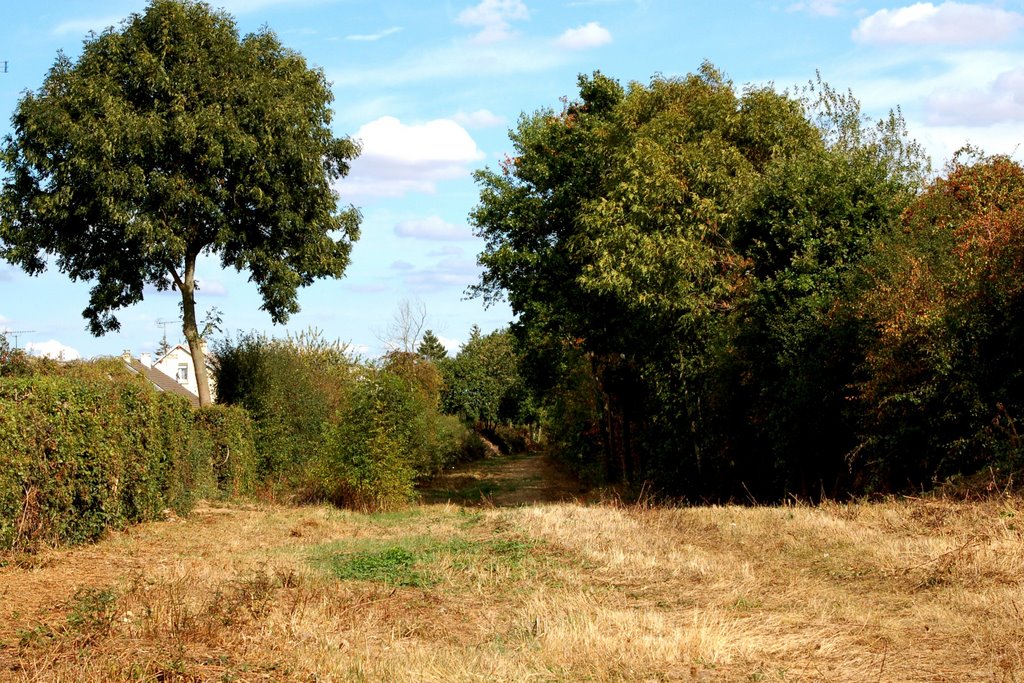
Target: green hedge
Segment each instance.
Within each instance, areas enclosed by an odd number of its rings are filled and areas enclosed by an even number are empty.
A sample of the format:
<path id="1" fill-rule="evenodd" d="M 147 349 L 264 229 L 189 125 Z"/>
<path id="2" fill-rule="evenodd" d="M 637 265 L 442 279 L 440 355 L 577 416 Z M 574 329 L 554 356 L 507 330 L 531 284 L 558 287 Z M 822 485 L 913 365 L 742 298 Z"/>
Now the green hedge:
<path id="1" fill-rule="evenodd" d="M 217 491 L 222 498 L 235 497 L 252 493 L 257 484 L 256 471 L 258 459 L 254 436 L 254 425 L 247 411 L 237 406 L 215 405 L 199 409 L 195 414 L 197 422 L 212 440 L 213 450 L 213 473 L 215 478 Z"/>
<path id="2" fill-rule="evenodd" d="M 0 549 L 25 549 L 48 544 L 88 542 L 100 537 L 106 529 L 158 518 L 168 508 L 181 515 L 188 512 L 198 498 L 243 491 L 251 480 L 252 445 L 251 426 L 243 411 L 223 407 L 194 411 L 183 398 L 155 391 L 145 381 L 118 370 L 115 364 L 91 368 L 83 363 L 84 369 L 56 375 L 0 378 Z"/>

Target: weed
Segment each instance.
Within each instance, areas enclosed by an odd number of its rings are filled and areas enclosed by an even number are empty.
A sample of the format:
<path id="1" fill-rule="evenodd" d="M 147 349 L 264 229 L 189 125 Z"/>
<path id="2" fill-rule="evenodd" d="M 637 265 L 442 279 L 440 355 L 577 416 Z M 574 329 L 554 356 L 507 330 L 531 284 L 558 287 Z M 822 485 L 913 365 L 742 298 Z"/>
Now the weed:
<path id="1" fill-rule="evenodd" d="M 40 644 L 53 639 L 56 635 L 50 626 L 43 624 L 39 624 L 30 628 L 18 629 L 16 633 L 20 647 L 28 647 Z"/>
<path id="2" fill-rule="evenodd" d="M 77 591 L 72 598 L 72 606 L 67 616 L 67 624 L 70 629 L 85 634 L 104 634 L 108 632 L 113 624 L 116 614 L 117 593 L 111 588 L 98 589 L 94 588 L 84 588 Z"/>
<path id="3" fill-rule="evenodd" d="M 743 612 L 755 610 L 761 608 L 764 602 L 759 598 L 748 598 L 744 596 L 741 596 L 732 603 L 731 607 L 739 611 Z"/>
<path id="4" fill-rule="evenodd" d="M 408 508 L 378 512 L 366 515 L 367 521 L 382 527 L 389 527 L 405 525 L 412 523 L 418 520 L 423 514 L 420 509 L 413 507 Z"/>

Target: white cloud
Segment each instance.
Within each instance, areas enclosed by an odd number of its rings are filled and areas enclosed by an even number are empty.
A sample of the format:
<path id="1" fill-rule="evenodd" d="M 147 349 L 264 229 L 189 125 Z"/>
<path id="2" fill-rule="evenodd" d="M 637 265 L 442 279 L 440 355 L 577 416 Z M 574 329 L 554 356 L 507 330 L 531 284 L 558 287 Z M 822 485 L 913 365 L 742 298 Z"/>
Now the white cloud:
<path id="1" fill-rule="evenodd" d="M 414 269 L 416 267 L 414 265 L 408 262 L 398 260 L 400 261 L 395 261 L 390 264 L 389 268 L 393 270 L 405 271 Z"/>
<path id="2" fill-rule="evenodd" d="M 361 126 L 354 137 L 362 143 L 362 153 L 353 163 L 350 175 L 341 182 L 339 188 L 344 200 L 352 201 L 353 197 L 398 197 L 410 192 L 434 193 L 437 182 L 468 176 L 470 164 L 480 161 L 485 156 L 465 129 L 451 119 L 436 119 L 423 124 L 405 124 L 395 117 L 385 116 Z"/>
<path id="3" fill-rule="evenodd" d="M 6 328 L 11 323 L 11 319 L 4 316 L 0 314 L 0 327 Z M 4 332 L 4 330 L 0 328 L 0 333 Z"/>
<path id="4" fill-rule="evenodd" d="M 436 181 L 395 178 L 383 178 L 373 175 L 351 175 L 338 183 L 338 190 L 341 194 L 341 202 L 357 204 L 368 199 L 397 198 L 413 193 L 424 194 L 433 194 L 437 191 Z"/>
<path id="5" fill-rule="evenodd" d="M 373 42 L 401 31 L 402 27 L 391 27 L 372 34 L 356 34 L 348 35 L 344 38 L 349 41 L 366 42 Z"/>
<path id="6" fill-rule="evenodd" d="M 499 126 L 505 123 L 504 117 L 499 116 L 486 109 L 481 109 L 467 113 L 461 110 L 451 117 L 452 120 L 468 128 L 485 128 Z"/>
<path id="7" fill-rule="evenodd" d="M 402 221 L 395 226 L 394 232 L 399 237 L 424 240 L 440 240 L 447 241 L 468 240 L 474 237 L 467 227 L 451 224 L 436 216 L 431 216 L 424 219 Z"/>
<path id="8" fill-rule="evenodd" d="M 949 88 L 936 91 L 927 99 L 925 107 L 928 123 L 935 125 L 953 125 L 986 126 L 1001 122 L 1024 121 L 1024 67 L 1000 73 L 991 84 L 984 88 Z"/>
<path id="9" fill-rule="evenodd" d="M 449 353 L 453 355 L 457 354 L 461 347 L 461 341 L 440 335 L 435 335 L 442 345 L 446 348 Z"/>
<path id="10" fill-rule="evenodd" d="M 529 19 L 529 12 L 525 4 L 520 0 L 483 0 L 478 4 L 461 11 L 455 21 L 461 25 L 476 27 L 480 27 L 480 32 L 474 37 L 474 41 L 480 43 L 488 43 L 501 42 L 513 36 L 510 21 L 520 21 Z"/>
<path id="11" fill-rule="evenodd" d="M 612 39 L 611 33 L 597 22 L 590 22 L 580 27 L 566 30 L 555 42 L 560 47 L 572 50 L 587 49 L 610 43 Z"/>
<path id="12" fill-rule="evenodd" d="M 1019 70 L 1024 61 L 1020 52 L 1009 49 L 982 49 L 928 50 L 922 56 L 919 50 L 870 50 L 831 68 L 823 76 L 832 83 L 851 90 L 869 117 L 884 117 L 891 108 L 899 105 L 905 117 L 910 137 L 921 143 L 932 158 L 934 169 L 941 169 L 943 161 L 967 142 L 978 145 L 990 154 L 1017 154 L 1024 140 L 1024 119 L 1012 119 L 1017 111 L 1013 103 L 1013 79 L 1007 74 Z"/>
<path id="13" fill-rule="evenodd" d="M 892 10 L 886 9 L 880 10 L 862 20 L 852 35 L 855 41 L 867 43 L 912 44 L 967 44 L 997 42 L 1006 40 L 1024 26 L 1024 15 L 991 6 L 966 4 L 955 2 L 945 2 L 937 6 L 927 1 Z"/>
<path id="14" fill-rule="evenodd" d="M 30 342 L 25 345 L 25 351 L 31 355 L 51 358 L 59 360 L 77 360 L 81 358 L 81 354 L 74 348 L 63 344 L 56 340 L 51 339 L 45 342 Z"/>
<path id="15" fill-rule="evenodd" d="M 428 253 L 428 256 L 435 257 L 444 257 L 459 256 L 465 251 L 461 247 L 449 245 L 445 245 Z"/>
<path id="16" fill-rule="evenodd" d="M 68 20 L 60 23 L 51 30 L 51 34 L 55 36 L 61 36 L 72 34 L 79 36 L 83 36 L 92 31 L 99 33 L 110 27 L 117 27 L 125 17 L 121 16 L 107 16 L 103 17 L 84 18 Z"/>
<path id="17" fill-rule="evenodd" d="M 456 289 L 463 290 L 478 280 L 476 272 L 454 272 L 441 269 L 426 269 L 412 273 L 405 278 L 405 287 L 415 293 L 422 294 L 441 291 L 447 289 Z"/>
<path id="18" fill-rule="evenodd" d="M 407 271 L 401 274 L 404 291 L 422 294 L 454 289 L 464 290 L 479 279 L 479 268 L 473 259 L 457 256 L 449 256 L 438 260 L 434 265 Z"/>
<path id="19" fill-rule="evenodd" d="M 484 156 L 472 138 L 464 128 L 450 119 L 436 119 L 423 124 L 405 124 L 395 117 L 385 116 L 361 126 L 354 137 L 363 145 L 360 159 L 371 160 L 383 163 L 404 166 L 462 166 L 469 162 L 481 160 Z"/>

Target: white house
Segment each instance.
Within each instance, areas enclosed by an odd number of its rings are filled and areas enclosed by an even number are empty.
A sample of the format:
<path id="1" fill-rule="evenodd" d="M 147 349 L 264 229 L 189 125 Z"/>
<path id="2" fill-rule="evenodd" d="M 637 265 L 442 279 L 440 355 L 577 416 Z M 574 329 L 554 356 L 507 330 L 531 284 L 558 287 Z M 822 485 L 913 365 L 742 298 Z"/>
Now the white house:
<path id="1" fill-rule="evenodd" d="M 138 359 L 132 358 L 129 351 L 124 351 L 123 358 L 131 369 L 147 377 L 158 389 L 180 394 L 187 398 L 198 407 L 198 385 L 195 372 L 195 368 L 189 349 L 178 343 L 154 362 L 152 354 L 143 352 Z M 216 396 L 211 367 L 207 363 L 207 372 L 211 398 Z"/>
<path id="2" fill-rule="evenodd" d="M 178 343 L 152 364 L 152 367 L 173 378 L 192 393 L 198 395 L 198 386 L 194 368 L 195 368 L 191 354 L 188 348 Z M 212 369 L 207 362 L 207 372 L 211 397 L 216 397 L 215 387 L 212 375 Z"/>

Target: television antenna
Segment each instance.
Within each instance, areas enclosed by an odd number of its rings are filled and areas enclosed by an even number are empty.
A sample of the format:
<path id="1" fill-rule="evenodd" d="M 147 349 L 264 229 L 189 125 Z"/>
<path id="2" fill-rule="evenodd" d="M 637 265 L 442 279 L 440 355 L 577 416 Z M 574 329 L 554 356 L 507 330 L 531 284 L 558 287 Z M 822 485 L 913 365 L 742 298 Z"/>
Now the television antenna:
<path id="1" fill-rule="evenodd" d="M 13 336 L 14 340 L 14 348 L 17 349 L 19 348 L 18 341 L 18 335 L 31 334 L 37 332 L 33 330 L 14 330 L 4 329 L 2 333 L 5 337 L 8 336 Z"/>
<path id="2" fill-rule="evenodd" d="M 180 320 L 176 319 L 172 320 L 159 319 L 154 323 L 158 326 L 162 327 L 163 333 L 162 348 L 169 348 L 167 340 L 167 325 L 173 325 L 180 324 Z"/>

